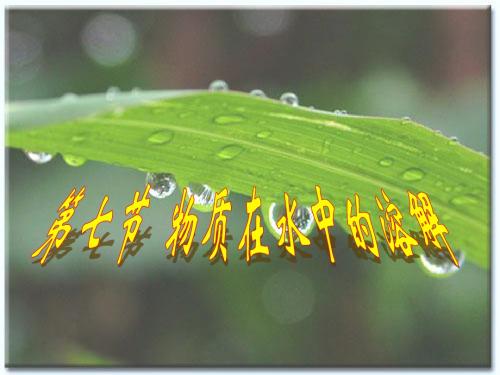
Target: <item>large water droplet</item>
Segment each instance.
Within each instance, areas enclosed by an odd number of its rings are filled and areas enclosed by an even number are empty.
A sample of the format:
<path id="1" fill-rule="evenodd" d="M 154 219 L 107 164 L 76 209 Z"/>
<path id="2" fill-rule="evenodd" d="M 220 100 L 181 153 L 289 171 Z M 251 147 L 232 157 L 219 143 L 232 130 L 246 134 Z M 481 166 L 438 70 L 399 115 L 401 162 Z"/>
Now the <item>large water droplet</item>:
<path id="1" fill-rule="evenodd" d="M 218 124 L 224 124 L 222 125 L 238 123 L 244 121 L 244 118 L 240 115 L 221 115 L 216 117 L 215 117 L 214 121 Z"/>
<path id="2" fill-rule="evenodd" d="M 150 195 L 156 198 L 161 199 L 172 195 L 175 190 L 177 185 L 174 177 L 172 174 L 164 173 L 154 173 L 148 172 L 146 176 L 146 183 L 150 185 Z"/>
<path id="3" fill-rule="evenodd" d="M 238 155 L 244 150 L 242 146 L 236 145 L 230 145 L 222 148 L 217 154 L 218 157 L 224 160 L 229 160 L 234 158 Z"/>
<path id="4" fill-rule="evenodd" d="M 76 167 L 83 165 L 86 161 L 86 159 L 80 156 L 73 155 L 69 154 L 64 154 L 63 157 L 63 159 L 68 165 Z"/>
<path id="5" fill-rule="evenodd" d="M 194 196 L 194 203 L 198 209 L 210 209 L 213 205 L 215 197 L 214 191 L 206 184 L 191 183 L 186 187 L 187 191 L 188 197 Z"/>
<path id="6" fill-rule="evenodd" d="M 211 82 L 209 86 L 209 90 L 212 91 L 227 91 L 229 90 L 229 86 L 228 85 L 225 81 L 221 80 L 216 80 L 212 82 Z"/>
<path id="7" fill-rule="evenodd" d="M 479 201 L 478 200 L 474 195 L 470 194 L 464 194 L 466 195 L 462 195 L 452 198 L 450 201 L 451 204 L 457 206 L 462 206 L 466 205 L 475 204 Z"/>
<path id="8" fill-rule="evenodd" d="M 53 159 L 53 155 L 49 153 L 43 152 L 33 152 L 25 150 L 24 152 L 27 157 L 32 161 L 37 164 L 43 164 L 48 162 Z"/>
<path id="9" fill-rule="evenodd" d="M 394 163 L 394 159 L 390 157 L 386 157 L 380 160 L 379 161 L 379 165 L 380 165 L 384 167 L 388 167 L 392 165 Z"/>
<path id="10" fill-rule="evenodd" d="M 299 101 L 297 96 L 296 95 L 296 94 L 290 92 L 286 92 L 281 95 L 280 100 L 282 103 L 293 106 L 297 106 L 299 105 Z"/>
<path id="11" fill-rule="evenodd" d="M 272 132 L 267 130 L 265 130 L 258 132 L 256 135 L 257 139 L 258 138 L 264 139 L 267 138 L 272 135 Z"/>
<path id="12" fill-rule="evenodd" d="M 117 87 L 112 86 L 108 88 L 106 92 L 106 97 L 105 95 L 106 100 L 110 101 L 114 100 L 116 96 L 120 91 L 118 87 Z"/>
<path id="13" fill-rule="evenodd" d="M 250 95 L 258 97 L 265 98 L 267 97 L 263 90 L 257 89 L 253 89 L 255 90 L 250 91 Z"/>
<path id="14" fill-rule="evenodd" d="M 460 268 L 456 267 L 452 261 L 446 256 L 440 254 L 440 256 L 428 256 L 424 254 L 419 256 L 421 263 L 425 270 L 434 275 L 444 277 L 449 276 L 457 272 Z M 454 253 L 460 267 L 462 267 L 465 259 L 465 253 L 459 250 L 455 250 Z"/>
<path id="15" fill-rule="evenodd" d="M 292 216 L 292 219 L 294 223 L 301 232 L 302 233 L 307 236 L 313 229 L 314 225 L 314 218 L 310 207 L 298 205 L 295 211 Z M 282 216 L 286 213 L 284 205 L 280 204 L 272 203 L 269 208 L 269 221 L 273 230 L 276 234 L 281 235 L 281 228 L 277 226 L 277 223 Z M 296 236 L 294 240 L 299 240 Z"/>
<path id="16" fill-rule="evenodd" d="M 409 181 L 417 181 L 422 180 L 425 174 L 421 169 L 417 168 L 410 168 L 403 172 L 402 177 L 404 180 Z"/>
<path id="17" fill-rule="evenodd" d="M 160 131 L 154 132 L 153 134 L 149 136 L 147 140 L 151 143 L 157 145 L 161 145 L 167 143 L 171 141 L 173 137 L 173 133 L 169 130 L 162 130 Z"/>

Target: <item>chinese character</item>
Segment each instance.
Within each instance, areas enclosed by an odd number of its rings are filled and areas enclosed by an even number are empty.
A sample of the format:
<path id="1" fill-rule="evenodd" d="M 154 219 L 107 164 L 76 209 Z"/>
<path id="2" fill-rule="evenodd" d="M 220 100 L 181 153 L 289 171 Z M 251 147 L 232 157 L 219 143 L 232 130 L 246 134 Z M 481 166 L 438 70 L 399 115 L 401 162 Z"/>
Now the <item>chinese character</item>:
<path id="1" fill-rule="evenodd" d="M 352 217 L 352 204 L 350 199 L 347 199 L 347 223 L 350 229 L 355 242 L 356 246 L 365 250 L 369 250 L 376 258 L 380 257 L 377 243 L 372 223 L 371 218 L 368 212 L 359 212 L 359 198 L 358 194 L 355 194 L 355 215 Z M 367 244 L 364 237 L 369 235 L 372 243 L 371 247 Z"/>
<path id="2" fill-rule="evenodd" d="M 226 227 L 227 219 L 223 211 L 230 211 L 232 207 L 230 202 L 225 201 L 224 199 L 228 194 L 227 188 L 224 188 L 223 190 L 215 194 L 214 205 L 210 225 L 201 243 L 203 244 L 207 243 L 211 236 L 213 227 L 214 238 L 213 241 L 214 246 L 208 260 L 213 261 L 219 251 L 224 263 L 227 263 L 226 233 Z M 215 227 L 213 226 L 215 221 Z"/>
<path id="3" fill-rule="evenodd" d="M 120 267 L 124 261 L 123 256 L 124 249 L 128 242 L 134 242 L 136 236 L 140 226 L 142 222 L 142 218 L 140 214 L 141 209 L 145 207 L 149 207 L 150 200 L 147 196 L 151 186 L 147 184 L 142 198 L 139 201 L 139 192 L 135 192 L 134 197 L 133 203 L 126 207 L 125 212 L 126 215 L 132 214 L 133 215 L 124 222 L 123 227 L 126 231 L 120 252 L 117 261 L 117 263 Z"/>
<path id="4" fill-rule="evenodd" d="M 41 265 L 45 264 L 48 256 L 55 242 L 56 249 L 59 249 L 66 239 L 72 228 L 68 222 L 73 215 L 76 208 L 85 195 L 85 187 L 82 187 L 76 196 L 75 195 L 76 190 L 74 187 L 68 196 L 60 206 L 57 211 L 59 214 L 59 219 L 56 219 L 53 223 L 47 234 L 48 236 L 47 240 L 36 250 L 32 254 L 32 258 L 37 257 L 45 248 L 46 250 L 40 262 Z"/>
<path id="5" fill-rule="evenodd" d="M 448 230 L 445 225 L 439 223 L 439 220 L 436 214 L 435 214 L 429 198 L 427 194 L 423 192 L 418 193 L 417 196 L 408 191 L 410 215 L 416 217 L 417 220 L 420 226 L 425 240 L 425 244 L 428 245 L 430 240 L 437 249 L 442 250 L 442 246 L 437 237 L 441 237 L 442 240 L 454 264 L 459 268 L 459 264 L 445 237 L 448 232 Z"/>
<path id="6" fill-rule="evenodd" d="M 334 216 L 335 208 L 333 204 L 329 201 L 323 198 L 321 192 L 320 186 L 317 185 L 315 186 L 318 202 L 311 207 L 313 215 L 319 230 L 324 232 L 329 253 L 330 261 L 334 265 L 335 261 L 329 232 L 329 228 L 334 226 Z"/>
<path id="7" fill-rule="evenodd" d="M 100 239 L 94 237 L 97 226 L 103 222 L 111 222 L 113 218 L 113 212 L 112 210 L 103 215 L 102 213 L 106 204 L 108 201 L 108 195 L 104 196 L 104 197 L 99 210 L 96 218 L 84 224 L 82 228 L 81 233 L 83 233 L 90 229 L 90 234 L 88 242 L 88 249 L 94 249 L 99 245 Z"/>
<path id="8" fill-rule="evenodd" d="M 277 246 L 281 246 L 285 244 L 285 250 L 294 257 L 295 255 L 295 244 L 294 233 L 296 234 L 300 244 L 305 246 L 310 244 L 310 240 L 303 234 L 302 234 L 293 221 L 293 215 L 295 211 L 297 204 L 294 198 L 290 207 L 289 197 L 288 193 L 284 192 L 285 210 L 285 214 L 278 220 L 277 225 L 281 229 L 281 233 L 279 241 Z"/>
<path id="9" fill-rule="evenodd" d="M 263 233 L 263 228 L 261 225 L 261 219 L 260 215 L 256 215 L 255 222 L 255 229 L 250 232 L 250 227 L 253 214 L 261 205 L 261 201 L 260 197 L 256 197 L 256 187 L 254 186 L 253 188 L 251 201 L 246 203 L 246 210 L 248 215 L 244 233 L 237 248 L 240 250 L 245 246 L 246 250 L 246 260 L 249 264 L 252 257 L 257 254 L 262 254 L 269 255 L 269 250 L 268 246 L 262 245 L 261 240 Z M 251 241 L 254 242 L 254 247 L 250 248 Z"/>
<path id="10" fill-rule="evenodd" d="M 165 246 L 167 250 L 172 246 L 171 255 L 175 258 L 177 249 L 183 246 L 184 256 L 188 256 L 191 249 L 197 225 L 198 218 L 193 214 L 190 213 L 192 207 L 194 203 L 194 198 L 192 195 L 188 201 L 187 206 L 185 211 L 183 211 L 185 201 L 187 193 L 187 189 L 184 187 L 180 204 L 176 204 L 172 217 L 172 227 L 174 230 L 172 234 L 166 242 Z"/>
<path id="11" fill-rule="evenodd" d="M 388 245 L 393 255 L 397 249 L 402 250 L 405 256 L 409 257 L 413 255 L 412 247 L 417 245 L 419 243 L 407 233 L 402 227 L 402 215 L 398 207 L 393 203 L 390 200 L 382 188 L 381 192 L 386 205 L 385 209 L 377 196 L 375 197 L 378 208 L 382 211 L 385 211 L 383 216 L 379 217 L 382 228 Z"/>

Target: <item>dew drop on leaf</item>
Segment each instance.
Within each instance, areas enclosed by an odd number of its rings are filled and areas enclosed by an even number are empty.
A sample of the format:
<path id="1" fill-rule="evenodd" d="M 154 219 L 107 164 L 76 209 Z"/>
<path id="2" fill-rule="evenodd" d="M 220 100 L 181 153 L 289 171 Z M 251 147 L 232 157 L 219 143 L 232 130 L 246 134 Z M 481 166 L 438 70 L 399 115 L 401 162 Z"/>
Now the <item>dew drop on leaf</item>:
<path id="1" fill-rule="evenodd" d="M 454 263 L 448 257 L 443 255 L 437 256 L 428 256 L 424 254 L 420 254 L 420 261 L 425 270 L 434 275 L 443 277 L 449 276 L 455 273 L 461 269 L 461 268 L 456 267 Z M 455 250 L 454 253 L 460 267 L 462 267 L 465 259 L 465 254 L 459 250 Z"/>
<path id="2" fill-rule="evenodd" d="M 187 193 L 188 197 L 194 196 L 194 205 L 198 206 L 198 208 L 211 208 L 213 205 L 215 197 L 215 193 L 208 185 L 204 184 L 194 183 L 190 183 L 187 187 Z"/>
<path id="3" fill-rule="evenodd" d="M 280 100 L 282 103 L 293 106 L 297 106 L 299 105 L 299 101 L 297 95 L 293 93 L 289 92 L 286 92 L 281 95 Z"/>
<path id="4" fill-rule="evenodd" d="M 255 90 L 250 91 L 250 95 L 263 98 L 266 98 L 266 95 L 263 90 L 257 89 L 253 89 Z"/>
<path id="5" fill-rule="evenodd" d="M 68 165 L 76 167 L 83 165 L 86 161 L 86 159 L 80 156 L 73 155 L 69 154 L 64 154 L 63 157 L 63 159 Z"/>
<path id="6" fill-rule="evenodd" d="M 470 194 L 465 194 L 467 195 L 462 195 L 455 197 L 450 200 L 450 203 L 455 206 L 463 206 L 473 204 L 477 204 L 478 200 L 474 195 Z"/>
<path id="7" fill-rule="evenodd" d="M 258 132 L 256 135 L 256 137 L 261 139 L 265 139 L 272 135 L 272 132 L 267 130 L 265 130 Z"/>
<path id="8" fill-rule="evenodd" d="M 24 151 L 25 155 L 32 161 L 37 164 L 43 164 L 48 162 L 53 159 L 53 155 L 49 153 L 43 152 L 38 152 Z"/>
<path id="9" fill-rule="evenodd" d="M 294 223 L 302 234 L 306 235 L 310 234 L 314 226 L 314 218 L 310 207 L 306 206 L 297 205 L 296 209 L 292 216 L 292 219 Z M 272 203 L 269 208 L 269 221 L 271 225 L 272 229 L 276 234 L 281 235 L 281 228 L 277 224 L 281 217 L 286 213 L 284 205 L 280 204 Z M 294 240 L 298 240 L 297 236 Z"/>
<path id="10" fill-rule="evenodd" d="M 216 117 L 215 117 L 214 121 L 218 124 L 224 124 L 222 125 L 238 123 L 244 121 L 244 118 L 240 115 L 221 115 Z"/>
<path id="11" fill-rule="evenodd" d="M 150 185 L 150 195 L 156 198 L 161 199 L 172 195 L 175 190 L 177 185 L 174 177 L 172 174 L 164 173 L 154 173 L 148 172 L 146 176 L 146 183 Z"/>
<path id="12" fill-rule="evenodd" d="M 209 91 L 215 91 L 219 92 L 223 91 L 227 91 L 229 90 L 229 86 L 228 85 L 225 81 L 221 80 L 216 80 L 212 82 L 211 82 L 209 86 Z"/>
<path id="13" fill-rule="evenodd" d="M 151 143 L 155 145 L 161 145 L 167 143 L 171 141 L 173 137 L 173 133 L 171 131 L 167 130 L 163 130 L 155 132 L 149 136 L 147 140 Z"/>
<path id="14" fill-rule="evenodd" d="M 229 160 L 234 158 L 240 154 L 244 149 L 241 146 L 237 145 L 230 145 L 222 148 L 217 154 L 217 156 L 221 159 L 225 160 Z"/>
<path id="15" fill-rule="evenodd" d="M 380 165 L 384 167 L 388 167 L 392 165 L 394 161 L 394 159 L 390 157 L 386 157 L 380 160 L 379 161 L 379 165 Z"/>
<path id="16" fill-rule="evenodd" d="M 421 169 L 417 168 L 410 168 L 406 170 L 402 173 L 402 178 L 407 181 L 418 181 L 422 180 L 425 174 Z"/>

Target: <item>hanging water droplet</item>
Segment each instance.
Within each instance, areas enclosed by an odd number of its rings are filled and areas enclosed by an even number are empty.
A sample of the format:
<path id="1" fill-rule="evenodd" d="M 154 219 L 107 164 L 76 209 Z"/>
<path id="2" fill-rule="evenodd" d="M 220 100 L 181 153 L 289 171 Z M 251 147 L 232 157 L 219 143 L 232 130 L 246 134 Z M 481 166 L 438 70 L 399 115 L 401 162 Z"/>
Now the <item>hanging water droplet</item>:
<path id="1" fill-rule="evenodd" d="M 161 145 L 167 143 L 171 141 L 173 137 L 173 133 L 169 130 L 162 130 L 160 131 L 154 132 L 153 134 L 149 136 L 147 140 L 151 143 L 157 145 Z"/>
<path id="2" fill-rule="evenodd" d="M 451 204 L 455 206 L 461 206 L 465 205 L 476 204 L 478 201 L 477 197 L 471 194 L 464 194 L 466 195 L 462 195 L 452 198 L 450 201 Z"/>
<path id="3" fill-rule="evenodd" d="M 32 161 L 37 164 L 43 164 L 48 162 L 53 159 L 53 155 L 49 153 L 43 152 L 33 152 L 25 150 L 24 152 L 27 157 Z"/>
<path id="4" fill-rule="evenodd" d="M 380 165 L 384 167 L 388 167 L 392 165 L 394 161 L 394 159 L 390 157 L 386 157 L 380 160 L 379 161 L 379 165 Z"/>
<path id="5" fill-rule="evenodd" d="M 219 91 L 217 92 L 223 91 L 227 91 L 229 90 L 229 86 L 228 85 L 225 81 L 221 80 L 216 80 L 212 82 L 211 82 L 209 86 L 209 91 Z"/>
<path id="6" fill-rule="evenodd" d="M 263 139 L 267 138 L 272 135 L 272 132 L 267 130 L 264 130 L 259 132 L 256 135 L 257 138 Z"/>
<path id="7" fill-rule="evenodd" d="M 110 101 L 114 100 L 116 96 L 120 91 L 118 87 L 117 87 L 112 86 L 108 88 L 106 92 L 106 100 Z"/>
<path id="8" fill-rule="evenodd" d="M 292 219 L 294 223 L 300 231 L 302 233 L 307 236 L 313 229 L 314 225 L 314 218 L 310 207 L 298 205 L 295 211 L 292 216 Z M 286 213 L 284 205 L 280 204 L 272 203 L 269 208 L 269 221 L 273 230 L 277 235 L 281 235 L 281 228 L 277 226 L 277 223 L 282 216 Z M 296 237 L 295 240 L 299 240 Z"/>
<path id="9" fill-rule="evenodd" d="M 177 185 L 174 177 L 172 174 L 164 173 L 154 173 L 148 172 L 146 176 L 146 183 L 150 185 L 150 195 L 156 198 L 161 199 L 172 195 L 175 190 Z"/>
<path id="10" fill-rule="evenodd" d="M 207 184 L 190 183 L 187 187 L 187 193 L 188 197 L 193 196 L 194 200 L 194 205 L 196 205 L 198 209 L 210 209 L 213 205 L 215 198 L 215 193 Z"/>
<path id="11" fill-rule="evenodd" d="M 297 106 L 299 105 L 299 101 L 297 96 L 296 95 L 296 94 L 290 92 L 286 92 L 281 95 L 280 100 L 282 103 L 293 106 Z"/>
<path id="12" fill-rule="evenodd" d="M 222 125 L 237 123 L 244 121 L 244 118 L 240 115 L 223 115 L 215 117 L 214 121 L 218 124 L 224 124 Z"/>
<path id="13" fill-rule="evenodd" d="M 77 99 L 78 97 L 78 95 L 74 93 L 70 92 L 68 92 L 61 96 L 61 100 L 67 102 L 73 101 Z"/>
<path id="14" fill-rule="evenodd" d="M 258 97 L 265 98 L 267 97 L 263 90 L 257 89 L 253 89 L 255 90 L 250 91 L 250 95 Z"/>
<path id="15" fill-rule="evenodd" d="M 230 145 L 222 148 L 217 154 L 218 157 L 224 160 L 230 160 L 234 158 L 244 151 L 243 147 L 242 147 L 238 145 Z"/>
<path id="16" fill-rule="evenodd" d="M 86 159 L 80 156 L 73 155 L 69 154 L 64 154 L 63 157 L 63 159 L 68 165 L 76 167 L 83 165 L 86 161 Z"/>
<path id="17" fill-rule="evenodd" d="M 454 263 L 448 257 L 443 255 L 437 256 L 428 256 L 423 253 L 420 257 L 421 263 L 425 270 L 434 275 L 444 277 L 449 276 L 455 273 L 461 269 L 461 268 L 456 267 Z M 460 267 L 462 267 L 465 259 L 465 253 L 459 250 L 455 250 L 454 254 Z"/>
<path id="18" fill-rule="evenodd" d="M 421 169 L 417 168 L 410 168 L 406 170 L 402 173 L 402 178 L 407 181 L 417 181 L 422 180 L 425 175 L 425 174 Z"/>

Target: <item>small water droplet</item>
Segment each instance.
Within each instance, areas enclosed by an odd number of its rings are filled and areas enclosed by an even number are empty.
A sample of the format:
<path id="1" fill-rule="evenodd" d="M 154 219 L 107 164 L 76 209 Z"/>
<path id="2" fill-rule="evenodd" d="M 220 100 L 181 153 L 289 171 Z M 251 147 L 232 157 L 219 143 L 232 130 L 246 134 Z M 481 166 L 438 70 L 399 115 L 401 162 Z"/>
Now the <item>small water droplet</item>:
<path id="1" fill-rule="evenodd" d="M 217 156 L 221 159 L 225 160 L 229 160 L 233 159 L 244 151 L 244 148 L 238 145 L 230 145 L 223 147 L 217 154 Z"/>
<path id="2" fill-rule="evenodd" d="M 223 91 L 227 91 L 229 90 L 229 86 L 228 85 L 225 81 L 221 80 L 216 80 L 212 82 L 211 82 L 209 86 L 209 91 L 215 91 L 219 92 Z"/>
<path id="3" fill-rule="evenodd" d="M 150 185 L 150 195 L 156 198 L 161 199 L 172 195 L 175 190 L 177 185 L 174 177 L 172 174 L 164 173 L 154 173 L 148 172 L 146 176 L 146 183 Z"/>
<path id="4" fill-rule="evenodd" d="M 452 138 L 451 136 L 448 142 L 449 145 L 455 145 L 459 144 L 458 138 L 453 136 Z"/>
<path id="5" fill-rule="evenodd" d="M 478 198 L 471 194 L 467 194 L 463 195 L 457 196 L 451 199 L 450 202 L 452 205 L 459 206 L 474 204 L 478 203 Z"/>
<path id="6" fill-rule="evenodd" d="M 380 165 L 384 167 L 388 167 L 392 165 L 394 163 L 394 159 L 390 157 L 386 157 L 380 160 L 379 161 L 379 165 Z"/>
<path id="7" fill-rule="evenodd" d="M 83 165 L 86 161 L 86 159 L 80 156 L 73 155 L 69 154 L 64 154 L 63 157 L 63 159 L 68 165 L 76 167 Z"/>
<path id="8" fill-rule="evenodd" d="M 302 233 L 307 236 L 313 229 L 314 225 L 314 218 L 310 207 L 306 206 L 297 205 L 296 209 L 292 216 L 292 219 L 294 223 L 300 231 Z M 284 205 L 280 204 L 272 203 L 269 208 L 269 221 L 273 230 L 277 235 L 281 235 L 281 228 L 277 226 L 277 223 L 282 216 L 286 213 Z M 298 240 L 297 236 L 294 240 Z"/>
<path id="9" fill-rule="evenodd" d="M 425 174 L 421 169 L 415 168 L 410 168 L 406 170 L 402 173 L 402 178 L 407 181 L 417 181 L 422 180 L 425 175 Z"/>
<path id="10" fill-rule="evenodd" d="M 24 152 L 27 157 L 32 161 L 37 164 L 43 164 L 48 162 L 53 159 L 53 155 L 49 153 L 43 152 L 33 152 L 25 150 Z"/>
<path id="11" fill-rule="evenodd" d="M 293 106 L 297 106 L 299 105 L 299 101 L 297 95 L 293 93 L 289 92 L 286 92 L 281 95 L 280 100 L 282 103 Z"/>
<path id="12" fill-rule="evenodd" d="M 214 121 L 218 124 L 223 124 L 223 125 L 227 124 L 231 124 L 238 123 L 244 121 L 244 118 L 240 115 L 222 115 L 215 117 Z"/>
<path id="13" fill-rule="evenodd" d="M 106 92 L 106 100 L 110 101 L 114 100 L 116 96 L 120 91 L 118 87 L 117 87 L 112 86 L 108 88 Z"/>
<path id="14" fill-rule="evenodd" d="M 253 89 L 255 90 L 250 91 L 250 95 L 258 97 L 265 98 L 267 97 L 263 90 L 257 89 Z"/>
<path id="15" fill-rule="evenodd" d="M 337 109 L 333 111 L 333 114 L 341 116 L 344 116 L 348 114 L 348 112 L 344 109 Z"/>
<path id="16" fill-rule="evenodd" d="M 215 197 L 214 191 L 206 184 L 190 183 L 187 187 L 187 193 L 188 197 L 194 196 L 194 205 L 196 205 L 198 209 L 210 209 L 213 205 Z"/>
<path id="17" fill-rule="evenodd" d="M 173 137 L 173 133 L 169 130 L 162 130 L 160 131 L 154 132 L 153 134 L 149 136 L 147 140 L 151 143 L 157 145 L 161 145 L 167 143 L 171 141 Z"/>
<path id="18" fill-rule="evenodd" d="M 267 130 L 265 130 L 258 132 L 256 135 L 256 137 L 261 139 L 265 139 L 272 135 L 272 132 Z"/>
<path id="19" fill-rule="evenodd" d="M 401 122 L 403 124 L 407 124 L 411 122 L 412 121 L 411 117 L 407 116 L 403 116 L 405 117 L 402 117 Z"/>
<path id="20" fill-rule="evenodd" d="M 81 133 L 82 134 L 76 134 L 71 137 L 71 140 L 76 143 L 80 143 L 84 141 L 86 137 L 85 134 Z"/>
<path id="21" fill-rule="evenodd" d="M 420 259 L 421 263 L 426 270 L 430 273 L 437 276 L 449 276 L 455 273 L 461 269 L 461 268 L 456 267 L 454 263 L 448 257 L 443 255 L 439 256 L 428 256 L 424 254 L 420 254 Z M 460 267 L 462 267 L 465 259 L 465 253 L 459 250 L 455 250 L 454 253 Z"/>

